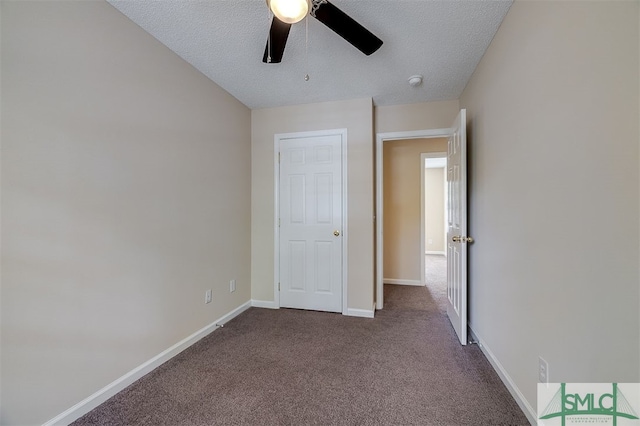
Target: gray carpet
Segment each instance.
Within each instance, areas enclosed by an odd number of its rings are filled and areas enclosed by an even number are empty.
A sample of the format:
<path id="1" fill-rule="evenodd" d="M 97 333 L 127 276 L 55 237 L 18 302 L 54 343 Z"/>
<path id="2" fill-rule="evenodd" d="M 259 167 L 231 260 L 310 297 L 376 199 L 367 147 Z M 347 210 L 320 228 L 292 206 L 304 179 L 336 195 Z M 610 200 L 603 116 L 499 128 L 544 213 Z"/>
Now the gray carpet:
<path id="1" fill-rule="evenodd" d="M 79 425 L 529 425 L 527 420 L 477 346 L 460 346 L 447 319 L 442 268 L 432 266 L 443 259 L 435 258 L 427 262 L 427 287 L 385 286 L 385 309 L 376 313 L 376 319 L 347 317 L 336 314 L 285 309 L 273 310 L 252 308 L 124 390 L 74 423 Z"/>

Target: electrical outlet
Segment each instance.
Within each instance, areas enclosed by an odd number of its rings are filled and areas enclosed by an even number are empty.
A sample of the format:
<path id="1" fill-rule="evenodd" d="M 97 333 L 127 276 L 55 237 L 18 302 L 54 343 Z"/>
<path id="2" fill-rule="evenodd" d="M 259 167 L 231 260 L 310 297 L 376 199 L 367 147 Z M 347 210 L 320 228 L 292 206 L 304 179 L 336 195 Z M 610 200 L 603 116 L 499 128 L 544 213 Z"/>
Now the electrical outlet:
<path id="1" fill-rule="evenodd" d="M 230 284 L 229 292 L 235 292 L 236 290 L 236 281 L 235 279 L 231 279 L 229 284 Z"/>
<path id="2" fill-rule="evenodd" d="M 428 244 L 432 245 L 433 243 L 433 239 L 428 239 Z"/>
<path id="3" fill-rule="evenodd" d="M 205 292 L 205 304 L 211 303 L 212 299 L 212 290 L 210 289 Z"/>
<path id="4" fill-rule="evenodd" d="M 545 360 L 541 357 L 539 357 L 538 379 L 539 383 L 544 383 L 548 384 L 549 382 L 549 375 L 548 364 L 546 360 Z"/>

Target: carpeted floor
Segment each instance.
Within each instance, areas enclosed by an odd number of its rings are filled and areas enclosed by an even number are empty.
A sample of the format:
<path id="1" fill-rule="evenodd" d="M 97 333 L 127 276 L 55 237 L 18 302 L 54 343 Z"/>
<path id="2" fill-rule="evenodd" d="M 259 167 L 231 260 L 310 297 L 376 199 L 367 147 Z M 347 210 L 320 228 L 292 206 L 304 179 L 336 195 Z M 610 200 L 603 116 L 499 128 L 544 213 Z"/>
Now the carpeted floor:
<path id="1" fill-rule="evenodd" d="M 447 319 L 442 269 L 434 266 L 443 259 L 430 259 L 427 263 L 427 287 L 385 285 L 385 309 L 376 313 L 376 319 L 347 317 L 337 314 L 286 309 L 274 310 L 252 308 L 124 390 L 73 424 L 82 425 L 529 425 L 527 420 L 477 346 L 460 346 Z"/>

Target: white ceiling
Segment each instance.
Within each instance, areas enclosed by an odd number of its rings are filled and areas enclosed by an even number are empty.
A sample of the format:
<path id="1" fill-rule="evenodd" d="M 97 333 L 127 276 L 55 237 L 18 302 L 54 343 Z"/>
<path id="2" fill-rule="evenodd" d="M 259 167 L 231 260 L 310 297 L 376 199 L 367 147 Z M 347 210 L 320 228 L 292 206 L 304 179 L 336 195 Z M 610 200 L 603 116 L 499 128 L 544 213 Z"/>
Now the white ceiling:
<path id="1" fill-rule="evenodd" d="M 371 56 L 366 56 L 314 18 L 308 17 L 308 50 L 305 49 L 305 21 L 293 25 L 281 64 L 263 64 L 262 57 L 270 24 L 270 16 L 265 0 L 107 0 L 116 8 L 251 109 L 317 102 L 372 97 L 377 106 L 458 99 L 513 1 L 493 1 L 369 0 L 330 0 L 338 7 L 383 40 L 383 46 Z M 408 78 L 415 74 L 424 75 L 424 83 L 417 88 L 409 87 Z M 303 78 L 308 72 L 309 82 Z"/>

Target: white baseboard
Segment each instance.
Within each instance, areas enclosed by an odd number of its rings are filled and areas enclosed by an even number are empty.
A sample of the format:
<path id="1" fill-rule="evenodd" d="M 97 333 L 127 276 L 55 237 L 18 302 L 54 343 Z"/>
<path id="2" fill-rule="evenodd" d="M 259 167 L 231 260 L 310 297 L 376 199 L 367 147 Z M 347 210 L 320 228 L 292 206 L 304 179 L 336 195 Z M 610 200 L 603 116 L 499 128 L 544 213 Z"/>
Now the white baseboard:
<path id="1" fill-rule="evenodd" d="M 251 302 L 251 306 L 254 307 L 260 308 L 275 309 L 279 309 L 279 306 L 274 302 L 276 301 L 268 301 L 256 300 L 252 299 Z"/>
<path id="2" fill-rule="evenodd" d="M 443 251 L 427 251 L 426 250 L 425 255 L 441 255 L 445 256 L 447 254 Z"/>
<path id="3" fill-rule="evenodd" d="M 527 401 L 514 382 L 501 364 L 490 349 L 484 342 L 481 336 L 478 335 L 469 324 L 470 331 L 473 337 L 478 343 L 479 347 L 511 394 L 520 408 L 524 413 L 532 426 L 537 425 L 537 416 L 535 411 Z"/>
<path id="4" fill-rule="evenodd" d="M 189 347 L 232 319 L 251 307 L 251 303 L 247 302 L 221 317 L 217 320 L 201 329 L 152 358 L 80 402 L 47 422 L 42 426 L 67 425 L 89 412 L 122 390 Z"/>
<path id="5" fill-rule="evenodd" d="M 371 311 L 358 309 L 347 308 L 345 315 L 350 316 L 372 318 L 374 318 L 375 306 L 374 303 L 374 307 Z M 269 301 L 255 300 L 251 299 L 251 305 L 252 307 L 272 309 L 280 309 L 274 301 Z"/>
<path id="6" fill-rule="evenodd" d="M 419 280 L 394 279 L 388 278 L 383 278 L 383 283 L 386 284 L 402 285 L 417 286 L 424 286 L 424 284 Z"/>
<path id="7" fill-rule="evenodd" d="M 371 310 L 349 308 L 348 308 L 347 307 L 347 311 L 346 315 L 349 316 L 359 317 L 370 318 L 374 318 L 375 308 Z"/>

